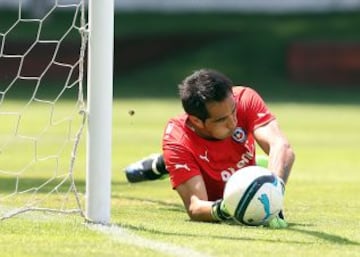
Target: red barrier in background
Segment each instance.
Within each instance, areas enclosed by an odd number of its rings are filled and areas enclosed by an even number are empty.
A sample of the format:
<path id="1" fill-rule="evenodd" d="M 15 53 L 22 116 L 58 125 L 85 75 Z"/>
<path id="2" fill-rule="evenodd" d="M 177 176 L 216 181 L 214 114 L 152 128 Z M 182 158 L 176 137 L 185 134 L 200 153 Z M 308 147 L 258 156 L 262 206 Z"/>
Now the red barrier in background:
<path id="1" fill-rule="evenodd" d="M 312 82 L 338 84 L 353 84 L 360 83 L 360 43 L 346 43 L 324 42 L 299 42 L 291 45 L 288 50 L 287 57 L 287 62 L 288 70 L 292 79 L 299 82 Z"/>

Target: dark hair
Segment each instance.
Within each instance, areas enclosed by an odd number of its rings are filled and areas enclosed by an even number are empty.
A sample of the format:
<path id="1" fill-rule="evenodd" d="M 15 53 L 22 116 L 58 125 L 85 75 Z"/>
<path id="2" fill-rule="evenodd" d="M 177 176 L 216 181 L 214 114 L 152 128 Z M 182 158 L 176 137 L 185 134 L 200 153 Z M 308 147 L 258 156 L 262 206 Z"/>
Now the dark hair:
<path id="1" fill-rule="evenodd" d="M 208 69 L 201 69 L 186 77 L 183 81 L 179 86 L 179 93 L 183 108 L 187 114 L 192 115 L 204 121 L 209 117 L 209 115 L 206 107 L 206 103 L 215 102 L 220 102 L 224 100 L 228 95 L 232 93 L 232 88 L 233 84 L 231 80 L 224 75 L 217 71 Z"/>

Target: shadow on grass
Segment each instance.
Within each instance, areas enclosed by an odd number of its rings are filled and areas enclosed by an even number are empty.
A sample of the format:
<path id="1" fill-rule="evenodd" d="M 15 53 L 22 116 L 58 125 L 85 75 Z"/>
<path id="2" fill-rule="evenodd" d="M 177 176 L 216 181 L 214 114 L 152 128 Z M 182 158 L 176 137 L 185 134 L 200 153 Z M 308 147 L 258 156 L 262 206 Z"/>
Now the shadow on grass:
<path id="1" fill-rule="evenodd" d="M 319 231 L 310 230 L 297 228 L 298 227 L 293 227 L 296 225 L 290 224 L 288 230 L 311 236 L 316 237 L 325 241 L 327 241 L 331 243 L 342 245 L 349 245 L 360 246 L 360 242 L 353 241 L 345 237 L 340 236 L 323 232 Z"/>
<path id="2" fill-rule="evenodd" d="M 251 241 L 251 242 L 255 241 L 262 242 L 279 243 L 279 239 L 261 239 L 252 237 L 242 236 L 225 236 L 211 235 L 205 231 L 204 230 L 204 234 L 188 233 L 171 232 L 163 231 L 152 228 L 147 228 L 143 226 L 138 226 L 118 223 L 116 225 L 136 231 L 147 232 L 159 235 L 166 236 L 177 236 L 189 238 L 195 238 L 202 237 L 206 236 L 208 238 L 224 240 L 245 241 Z M 303 245 L 315 244 L 311 242 L 306 242 L 291 240 L 289 240 L 285 242 L 287 243 L 296 244 L 305 244 Z M 223 226 L 222 224 L 215 223 L 210 225 L 216 226 Z M 220 227 L 218 228 L 221 229 Z"/>
<path id="3" fill-rule="evenodd" d="M 315 237 L 333 244 L 344 245 L 360 246 L 360 242 L 353 241 L 347 238 L 323 232 L 318 231 L 314 231 L 296 228 L 294 228 L 292 224 L 291 226 L 283 231 L 292 231 L 297 232 Z M 281 241 L 278 239 L 263 239 L 251 237 L 241 236 L 237 237 L 231 236 L 224 236 L 210 235 L 206 232 L 206 237 L 216 239 L 231 240 L 252 241 L 256 241 L 277 243 L 281 242 L 285 243 L 296 244 L 309 245 L 316 244 L 316 242 L 308 242 L 292 240 Z M 151 233 L 164 236 L 194 237 L 195 238 L 204 235 L 193 233 L 183 233 L 162 231 L 157 229 L 151 228 L 147 228 L 143 226 L 137 226 L 128 224 L 124 224 L 118 223 L 119 226 L 130 229 L 134 231 L 150 232 Z M 223 224 L 216 223 L 210 225 L 214 226 L 223 226 Z M 262 227 L 258 229 L 269 229 Z"/>
<path id="4" fill-rule="evenodd" d="M 345 237 L 320 231 L 299 228 L 300 226 L 307 227 L 311 225 L 290 223 L 289 228 L 283 231 L 291 231 L 314 237 L 330 243 L 341 245 L 345 245 L 360 246 L 360 242 L 351 240 Z M 184 207 L 180 204 L 173 203 L 165 201 L 156 200 L 137 197 L 123 197 L 121 198 L 133 201 L 138 201 L 151 203 L 159 205 L 168 211 L 185 212 Z M 154 228 L 149 229 L 145 227 L 119 223 L 118 225 L 136 231 L 145 231 L 161 235 L 172 236 L 195 237 L 201 236 L 199 234 L 191 233 L 186 233 L 168 232 L 154 229 Z M 42 178 L 24 178 L 20 183 L 20 187 L 16 192 L 20 192 L 22 188 L 26 189 L 43 185 L 46 179 Z M 278 243 L 279 239 L 262 239 L 243 236 L 239 237 L 215 236 L 211 236 L 207 234 L 207 237 L 218 239 L 234 240 L 253 241 L 275 242 Z M 0 193 L 11 193 L 15 191 L 14 183 L 14 179 L 4 178 L 0 178 Z M 40 191 L 43 192 L 49 192 L 54 189 L 55 183 L 48 183 L 43 186 Z M 85 180 L 76 180 L 77 191 L 85 191 Z M 293 241 L 286 241 L 286 243 L 297 244 L 316 244 L 311 242 Z M 211 224 L 215 226 L 223 226 L 223 224 Z M 191 220 L 186 222 L 192 222 Z"/>
<path id="5" fill-rule="evenodd" d="M 292 231 L 317 238 L 330 243 L 342 245 L 347 245 L 360 246 L 360 242 L 353 241 L 345 237 L 340 236 L 319 231 L 310 230 L 298 228 L 298 226 L 308 226 L 310 225 L 290 223 L 288 228 L 283 231 Z M 183 233 L 171 232 L 163 231 L 152 228 L 147 228 L 143 226 L 139 226 L 127 224 L 118 223 L 117 225 L 136 231 L 144 231 L 149 232 L 160 235 L 170 236 L 193 237 L 197 237 L 201 235 L 192 233 Z M 184 208 L 181 204 L 169 203 L 170 202 L 156 200 L 137 197 L 122 197 L 123 199 L 152 203 L 159 205 L 163 207 L 168 211 L 185 212 Z M 262 239 L 243 236 L 239 237 L 216 236 L 206 235 L 209 237 L 216 239 L 234 240 L 253 241 L 274 242 L 278 243 L 280 241 L 277 239 Z M 299 244 L 315 244 L 315 242 L 307 242 L 291 240 L 288 240 L 284 243 Z M 222 226 L 225 224 L 214 223 L 213 226 Z M 226 225 L 236 226 L 239 224 L 230 223 Z M 258 229 L 266 229 L 273 230 L 271 229 L 262 227 Z M 189 220 L 184 222 L 189 223 L 194 222 Z"/>

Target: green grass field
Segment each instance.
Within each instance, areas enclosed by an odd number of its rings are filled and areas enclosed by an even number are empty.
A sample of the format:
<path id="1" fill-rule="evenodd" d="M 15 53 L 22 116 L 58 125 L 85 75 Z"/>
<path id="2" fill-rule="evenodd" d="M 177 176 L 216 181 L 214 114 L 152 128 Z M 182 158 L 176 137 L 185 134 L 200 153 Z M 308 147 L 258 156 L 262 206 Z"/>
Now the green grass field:
<path id="1" fill-rule="evenodd" d="M 175 192 L 171 189 L 167 178 L 159 181 L 131 184 L 126 183 L 122 170 L 127 164 L 153 152 L 159 151 L 162 129 L 167 118 L 181 111 L 177 100 L 171 99 L 133 100 L 119 99 L 114 103 L 112 208 L 112 222 L 117 228 L 98 228 L 85 225 L 83 219 L 76 215 L 64 215 L 30 212 L 1 222 L 0 248 L 2 257 L 15 256 L 162 256 L 182 256 L 189 254 L 196 256 L 318 256 L 319 252 L 324 256 L 360 256 L 360 224 L 359 217 L 360 203 L 358 199 L 360 176 L 360 164 L 358 143 L 360 139 L 360 121 L 357 117 L 360 111 L 360 105 L 329 105 L 278 103 L 269 103 L 270 108 L 276 114 L 284 130 L 292 143 L 297 155 L 297 159 L 286 192 L 286 214 L 290 227 L 284 230 L 274 230 L 262 227 L 256 228 L 237 225 L 198 223 L 189 221 L 179 198 Z M 81 173 L 84 168 L 83 155 L 79 155 L 77 172 Z M 128 109 L 135 109 L 135 116 L 128 115 Z M 79 179 L 80 187 L 83 191 L 83 180 Z"/>

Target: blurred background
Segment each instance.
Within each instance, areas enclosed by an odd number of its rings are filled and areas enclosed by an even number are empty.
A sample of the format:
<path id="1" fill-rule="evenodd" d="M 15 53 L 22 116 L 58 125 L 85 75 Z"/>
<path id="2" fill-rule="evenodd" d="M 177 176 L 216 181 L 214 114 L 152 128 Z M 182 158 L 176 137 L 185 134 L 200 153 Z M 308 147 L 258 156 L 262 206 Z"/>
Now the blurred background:
<path id="1" fill-rule="evenodd" d="M 263 246 L 251 256 L 262 256 L 265 250 L 272 256 L 315 256 L 320 249 L 327 256 L 350 256 L 359 251 L 359 218 L 360 201 L 354 196 L 359 194 L 360 174 L 360 118 L 360 0 L 115 0 L 114 90 L 112 210 L 114 223 L 136 234 L 159 241 L 194 248 L 219 257 Z M 193 71 L 204 67 L 216 69 L 228 75 L 236 84 L 249 85 L 260 93 L 278 119 L 296 152 L 296 161 L 287 190 L 286 212 L 292 227 L 287 232 L 275 233 L 250 229 L 239 230 L 233 226 L 226 226 L 220 235 L 218 226 L 188 223 L 181 201 L 166 179 L 147 183 L 127 184 L 123 171 L 126 166 L 152 153 L 161 151 L 161 134 L 168 118 L 182 111 L 177 94 L 177 85 Z M 16 203 L 45 195 L 44 202 L 50 205 L 61 204 L 61 208 L 71 206 L 55 199 L 61 190 L 55 184 L 54 174 L 67 173 L 69 160 L 74 164 L 70 133 L 75 133 L 83 120 L 75 103 L 79 94 L 76 86 L 77 76 L 76 70 L 81 42 L 79 32 L 79 11 L 76 7 L 64 4 L 77 3 L 81 0 L 0 0 L 0 177 L 0 196 Z M 134 245 L 124 248 L 123 239 L 109 242 L 107 238 L 90 231 L 96 238 L 87 235 L 86 229 L 79 228 L 72 216 L 68 226 L 66 219 L 48 218 L 32 215 L 25 219 L 16 219 L 2 230 L 7 247 L 1 256 L 36 256 L 60 250 L 67 256 L 73 255 L 74 246 L 80 249 L 78 256 L 110 256 L 114 253 L 123 256 L 142 256 L 143 250 Z M 78 192 L 85 192 L 86 143 L 84 134 L 76 158 L 76 185 Z M 147 256 L 159 256 L 155 248 L 150 248 Z M 26 101 L 12 101 L 19 93 Z M 68 112 L 77 117 L 69 124 Z M 35 20 L 19 20 L 19 12 L 24 18 L 39 18 Z M 63 240 L 73 234 L 76 241 Z M 54 153 L 61 158 L 59 162 L 53 158 Z M 34 234 L 34 224 L 41 232 Z M 37 88 L 37 80 L 41 77 L 41 86 Z M 64 183 L 74 190 L 73 183 Z M 62 97 L 68 94 L 74 101 Z M 41 190 L 34 196 L 35 187 Z M 18 1 L 23 3 L 20 13 Z M 34 101 L 34 96 L 45 101 Z M 54 197 L 48 197 L 51 189 Z M 32 242 L 32 248 L 24 243 Z M 278 241 L 284 246 L 280 250 Z"/>
<path id="2" fill-rule="evenodd" d="M 114 93 L 115 97 L 137 98 L 148 97 L 177 97 L 177 85 L 182 79 L 193 71 L 203 67 L 217 69 L 229 76 L 237 84 L 248 85 L 256 89 L 269 101 L 359 103 L 360 99 L 360 35 L 358 28 L 360 21 L 360 0 L 323 0 L 319 1 L 303 0 L 221 0 L 116 0 L 115 29 L 115 59 L 114 72 L 115 82 Z M 31 17 L 41 17 L 53 4 L 55 0 L 23 0 L 23 10 Z M 17 15 L 18 1 L 0 0 L 0 29 L 13 22 Z M 17 43 L 28 40 L 27 35 L 29 30 L 25 29 Z M 52 34 L 60 25 L 57 19 L 53 19 Z M 57 1 L 63 3 L 79 2 L 74 0 Z M 57 15 L 67 15 L 65 9 Z M 67 48 L 70 53 L 72 46 L 70 41 Z"/>

